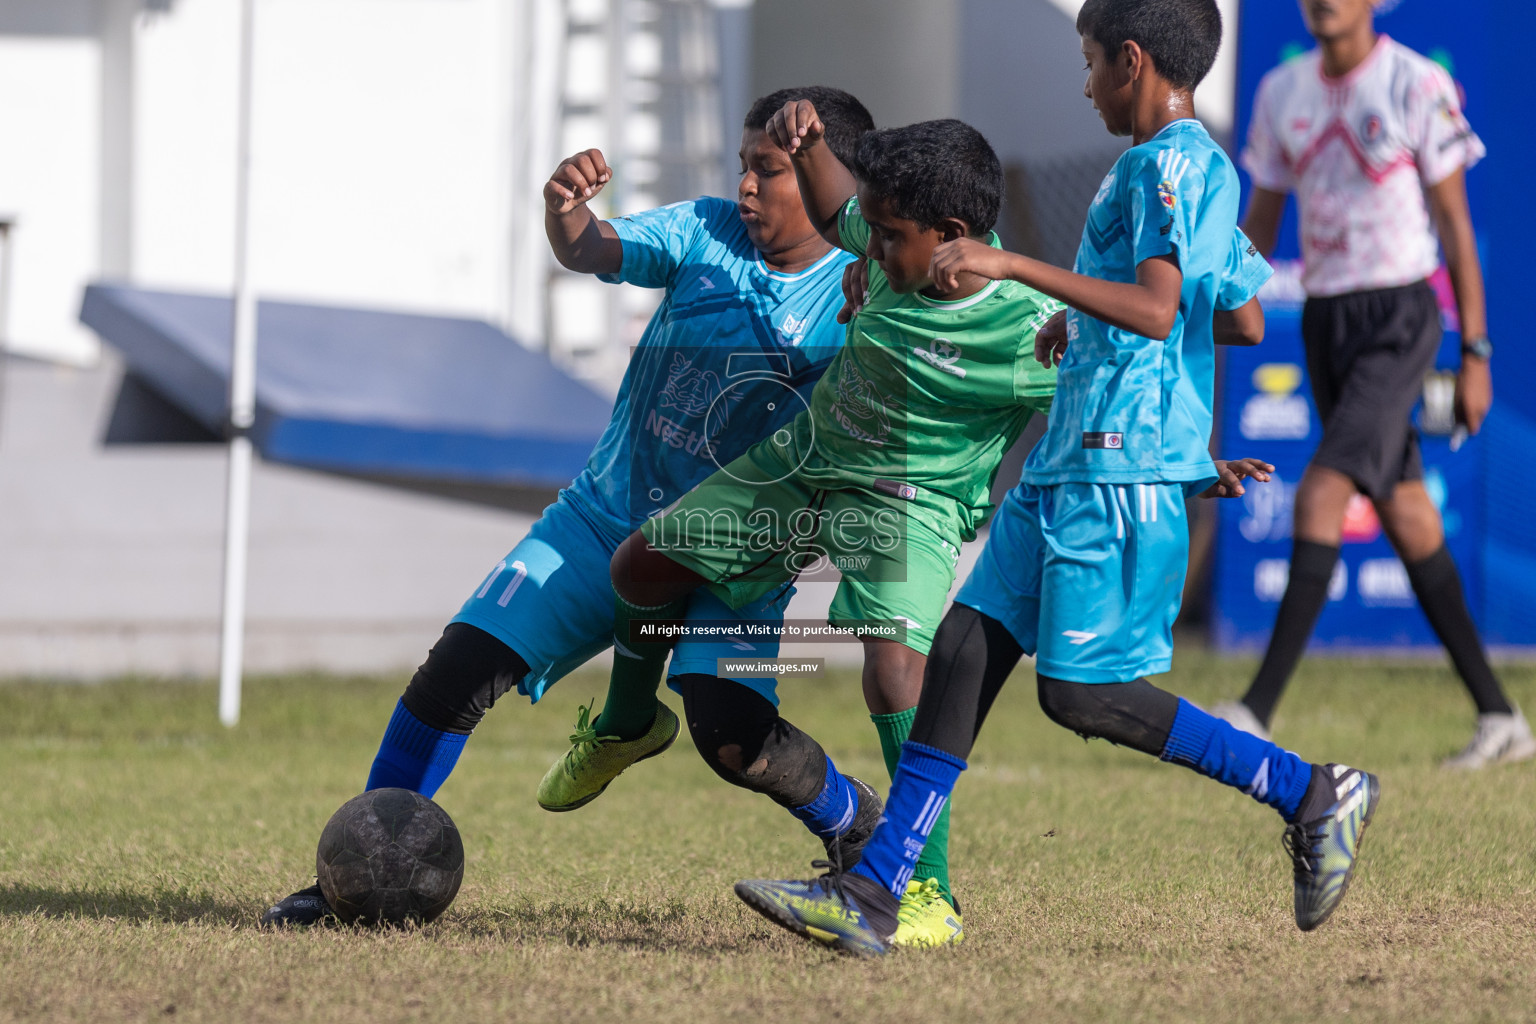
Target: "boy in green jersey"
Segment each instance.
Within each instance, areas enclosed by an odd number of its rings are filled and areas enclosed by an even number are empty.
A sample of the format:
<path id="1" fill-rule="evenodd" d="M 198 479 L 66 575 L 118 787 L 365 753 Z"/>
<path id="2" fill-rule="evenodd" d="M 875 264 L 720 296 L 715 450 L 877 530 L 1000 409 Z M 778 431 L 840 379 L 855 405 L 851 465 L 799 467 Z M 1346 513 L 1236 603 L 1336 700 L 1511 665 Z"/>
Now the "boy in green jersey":
<path id="1" fill-rule="evenodd" d="M 847 339 L 794 423 L 754 446 L 629 536 L 611 563 L 620 643 L 606 704 L 652 707 L 671 640 L 655 638 L 655 621 L 681 619 L 682 600 L 703 585 L 737 608 L 791 585 L 799 574 L 832 563 L 843 573 L 828 619 L 856 631 L 865 647 L 864 691 L 882 736 L 888 767 L 893 767 L 919 696 L 925 660 L 953 580 L 960 547 L 990 512 L 989 490 L 1000 461 L 1033 413 L 1048 411 L 1056 373 L 1032 359 L 1036 332 L 1062 305 L 1024 285 L 969 276 L 950 289 L 938 287 L 927 276 L 934 248 L 966 236 L 999 246 L 992 228 L 1001 206 L 1002 168 L 985 138 L 958 120 L 935 121 L 865 134 L 850 171 L 823 143 L 823 126 L 810 102 L 794 101 L 769 121 L 769 134 L 790 154 L 810 220 L 828 241 L 871 261 L 866 301 L 850 322 Z M 908 892 L 906 921 L 917 945 L 957 940 L 962 932 L 944 857 L 947 813 L 936 825 Z M 564 784 L 605 785 L 631 762 L 585 756 L 574 749 L 550 770 Z M 577 778 L 600 761 L 605 778 Z M 828 792 L 840 783 L 829 770 Z"/>

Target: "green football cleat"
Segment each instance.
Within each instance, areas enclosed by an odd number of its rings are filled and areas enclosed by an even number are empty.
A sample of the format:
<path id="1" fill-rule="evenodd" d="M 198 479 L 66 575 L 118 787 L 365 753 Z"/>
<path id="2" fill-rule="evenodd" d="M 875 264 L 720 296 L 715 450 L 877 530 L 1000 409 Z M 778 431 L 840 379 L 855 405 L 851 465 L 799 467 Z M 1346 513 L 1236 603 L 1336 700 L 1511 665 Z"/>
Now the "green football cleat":
<path id="1" fill-rule="evenodd" d="M 658 702 L 656 716 L 649 730 L 637 739 L 626 741 L 614 736 L 599 736 L 594 725 L 590 723 L 591 705 L 580 707 L 574 733 L 569 738 L 572 746 L 548 771 L 539 784 L 536 800 L 546 810 L 560 812 L 573 810 L 583 806 L 600 795 L 615 778 L 633 763 L 661 754 L 675 741 L 680 729 L 679 719 L 665 703 Z"/>
<path id="2" fill-rule="evenodd" d="M 898 926 L 892 940 L 893 945 L 911 948 L 932 948 L 960 943 L 965 938 L 959 909 L 946 900 L 937 879 L 929 878 L 921 881 L 913 880 L 909 882 L 898 909 Z"/>
<path id="3" fill-rule="evenodd" d="M 733 888 L 738 897 L 767 919 L 796 934 L 836 950 L 870 958 L 886 953 L 897 924 L 897 900 L 877 882 L 858 874 L 829 872 L 809 881 L 739 881 Z M 825 861 L 815 861 L 813 867 L 832 867 Z"/>
<path id="4" fill-rule="evenodd" d="M 1323 778 L 1319 781 L 1328 791 L 1317 795 L 1332 802 L 1318 816 L 1289 825 L 1283 836 L 1283 844 L 1293 860 L 1295 888 L 1295 916 L 1299 929 L 1312 931 L 1326 921 L 1344 897 L 1351 879 L 1364 830 L 1374 814 L 1380 799 L 1379 781 L 1376 776 L 1344 765 L 1330 764 L 1323 767 Z"/>

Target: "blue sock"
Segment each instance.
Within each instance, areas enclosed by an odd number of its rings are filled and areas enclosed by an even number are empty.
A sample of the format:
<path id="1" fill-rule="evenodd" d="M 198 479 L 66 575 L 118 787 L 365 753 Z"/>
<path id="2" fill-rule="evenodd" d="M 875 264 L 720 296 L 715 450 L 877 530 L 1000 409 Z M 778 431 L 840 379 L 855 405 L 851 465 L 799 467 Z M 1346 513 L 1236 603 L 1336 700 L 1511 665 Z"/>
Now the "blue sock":
<path id="1" fill-rule="evenodd" d="M 851 870 L 881 883 L 899 900 L 905 892 L 930 833 L 944 808 L 966 762 L 944 751 L 908 740 L 902 746 L 902 752 L 885 805 L 883 820 L 864 850 L 862 860 Z"/>
<path id="2" fill-rule="evenodd" d="M 809 830 L 819 838 L 829 838 L 840 834 L 852 824 L 858 810 L 858 795 L 849 782 L 835 767 L 831 759 L 827 756 L 825 778 L 822 791 L 812 802 L 802 807 L 791 808 L 791 814 L 806 825 Z"/>
<path id="3" fill-rule="evenodd" d="M 1161 756 L 1163 760 L 1183 765 L 1219 782 L 1241 790 L 1260 802 L 1276 808 L 1288 822 L 1294 820 L 1311 780 L 1312 766 L 1297 755 L 1272 743 L 1237 729 L 1228 723 L 1208 714 L 1181 698 L 1173 725 Z"/>
<path id="4" fill-rule="evenodd" d="M 372 766 L 366 786 L 367 790 L 382 788 L 405 788 L 431 798 L 450 775 L 468 738 L 468 734 L 451 733 L 434 729 L 424 724 L 407 710 L 401 701 L 397 703 Z"/>

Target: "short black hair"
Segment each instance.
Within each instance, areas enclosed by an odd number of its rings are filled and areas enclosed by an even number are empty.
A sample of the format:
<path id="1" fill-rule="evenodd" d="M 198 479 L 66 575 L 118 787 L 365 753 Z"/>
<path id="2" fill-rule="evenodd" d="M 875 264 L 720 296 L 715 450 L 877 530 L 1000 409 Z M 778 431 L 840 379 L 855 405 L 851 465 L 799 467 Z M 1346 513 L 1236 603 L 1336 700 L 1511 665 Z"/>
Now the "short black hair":
<path id="1" fill-rule="evenodd" d="M 845 166 L 850 166 L 860 137 L 875 127 L 869 112 L 859 100 L 844 90 L 826 85 L 780 89 L 756 100 L 745 117 L 743 128 L 763 131 L 774 114 L 791 101 L 806 100 L 812 102 L 824 126 L 824 142 Z"/>
<path id="2" fill-rule="evenodd" d="M 1222 39 L 1222 20 L 1217 0 L 1087 0 L 1076 18 L 1078 35 L 1093 38 L 1112 59 L 1127 41 L 1134 41 L 1151 57 L 1157 73 L 1176 89 L 1193 89 L 1206 77 L 1214 63 Z"/>
<path id="3" fill-rule="evenodd" d="M 952 217 L 966 221 L 974 235 L 985 235 L 995 225 L 1002 207 L 1004 180 L 1001 163 L 985 137 L 972 126 L 956 119 L 943 119 L 869 132 L 862 138 L 850 169 L 871 194 L 890 201 L 895 216 L 912 221 L 926 231 L 944 219 Z"/>

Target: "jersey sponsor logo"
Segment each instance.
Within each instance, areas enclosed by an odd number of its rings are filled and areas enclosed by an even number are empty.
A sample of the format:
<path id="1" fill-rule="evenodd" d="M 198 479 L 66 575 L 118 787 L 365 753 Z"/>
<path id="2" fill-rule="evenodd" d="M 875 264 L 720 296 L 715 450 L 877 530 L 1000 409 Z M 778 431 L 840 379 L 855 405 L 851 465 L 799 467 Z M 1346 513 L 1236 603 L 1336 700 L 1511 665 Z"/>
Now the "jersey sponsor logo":
<path id="1" fill-rule="evenodd" d="M 918 494 L 918 489 L 913 485 L 890 479 L 875 479 L 872 484 L 875 490 L 903 500 L 915 500 Z"/>
<path id="2" fill-rule="evenodd" d="M 1123 434 L 1118 432 L 1084 432 L 1082 436 L 1082 448 L 1087 449 L 1116 450 L 1123 450 Z"/>
<path id="3" fill-rule="evenodd" d="M 692 455 L 714 459 L 714 446 L 705 434 L 659 414 L 654 409 L 647 413 L 644 429 L 649 430 L 653 436 L 673 448 L 681 449 Z M 655 495 L 652 500 L 660 500 L 661 495 Z"/>
<path id="4" fill-rule="evenodd" d="M 709 414 L 704 434 L 699 436 L 701 445 L 706 437 L 715 437 L 728 426 L 732 410 L 746 397 L 747 389 L 742 387 L 725 387 L 719 375 L 711 370 L 701 370 L 680 353 L 674 353 L 668 379 L 658 395 L 657 403 L 659 408 L 676 410 L 689 419 Z M 700 445 L 689 442 L 689 453 L 696 453 Z M 663 419 L 653 411 L 647 421 L 649 427 L 652 419 Z M 676 447 L 685 447 L 684 442 L 668 439 Z"/>
<path id="5" fill-rule="evenodd" d="M 1077 630 L 1066 630 L 1061 634 L 1068 638 L 1073 646 L 1082 646 L 1097 638 L 1098 634 L 1092 632 Z"/>
<path id="6" fill-rule="evenodd" d="M 691 417 L 702 416 L 723 389 L 721 378 L 714 371 L 702 371 L 695 367 L 692 361 L 679 353 L 674 353 L 669 376 L 658 397 L 658 404 L 663 407 L 676 409 Z"/>
<path id="7" fill-rule="evenodd" d="M 717 287 L 708 275 L 700 275 L 697 282 L 704 291 L 713 290 Z"/>
<path id="8" fill-rule="evenodd" d="M 1177 199 L 1173 185 L 1169 180 L 1165 179 L 1158 185 L 1158 194 L 1159 200 L 1164 207 L 1171 213 L 1177 205 Z"/>
<path id="9" fill-rule="evenodd" d="M 1099 205 L 1106 199 L 1116 183 L 1116 173 L 1112 170 L 1103 180 L 1094 198 L 1092 205 Z"/>
<path id="10" fill-rule="evenodd" d="M 873 384 L 865 378 L 851 359 L 841 361 L 836 390 L 837 399 L 830 407 L 839 425 L 853 437 L 877 445 L 884 445 L 891 430 L 889 415 L 883 398 Z"/>
<path id="11" fill-rule="evenodd" d="M 1384 131 L 1384 122 L 1381 116 L 1374 112 L 1368 112 L 1361 121 L 1359 133 L 1361 139 L 1368 145 L 1373 145 L 1382 139 Z"/>
<path id="12" fill-rule="evenodd" d="M 810 321 L 809 315 L 797 316 L 791 311 L 785 317 L 779 326 L 775 328 L 777 339 L 782 345 L 791 346 L 798 346 L 802 341 Z"/>
<path id="13" fill-rule="evenodd" d="M 913 347 L 913 353 L 939 370 L 963 379 L 966 375 L 966 369 L 957 365 L 962 353 L 960 346 L 942 338 L 931 339 L 929 346 L 926 350 L 916 346 Z"/>

